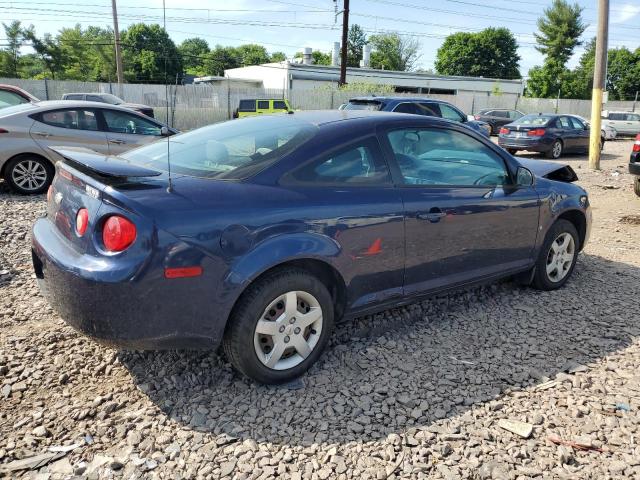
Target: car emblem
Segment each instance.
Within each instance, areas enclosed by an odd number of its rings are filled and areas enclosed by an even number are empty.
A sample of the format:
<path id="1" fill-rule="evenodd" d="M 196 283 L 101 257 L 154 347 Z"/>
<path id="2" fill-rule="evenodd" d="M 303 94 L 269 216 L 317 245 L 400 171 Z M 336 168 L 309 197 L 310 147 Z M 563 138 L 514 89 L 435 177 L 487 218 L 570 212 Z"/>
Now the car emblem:
<path id="1" fill-rule="evenodd" d="M 59 205 L 62 201 L 63 197 L 62 193 L 58 192 L 56 192 L 56 193 L 54 196 L 54 200 L 57 205 Z"/>

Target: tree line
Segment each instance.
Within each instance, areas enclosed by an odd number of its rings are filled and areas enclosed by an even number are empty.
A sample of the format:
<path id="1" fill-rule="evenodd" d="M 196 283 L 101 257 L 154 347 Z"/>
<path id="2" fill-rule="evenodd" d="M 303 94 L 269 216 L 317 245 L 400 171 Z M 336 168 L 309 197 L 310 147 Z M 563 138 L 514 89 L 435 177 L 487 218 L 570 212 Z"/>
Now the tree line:
<path id="1" fill-rule="evenodd" d="M 91 26 L 84 28 L 79 24 L 71 28 L 63 28 L 55 36 L 47 33 L 42 36 L 37 35 L 33 26 L 25 27 L 18 20 L 7 24 L 3 23 L 7 44 L 0 51 L 0 77 L 93 81 L 110 82 L 116 79 L 113 29 Z M 177 45 L 160 25 L 139 23 L 130 26 L 120 33 L 124 75 L 126 81 L 140 83 L 172 83 L 181 81 L 184 74 L 197 76 L 222 75 L 226 69 L 286 60 L 286 54 L 280 51 L 270 52 L 261 44 L 247 44 L 236 46 L 210 45 L 205 39 L 197 37 L 189 38 Z M 353 24 L 350 29 L 348 39 L 348 66 L 358 67 L 364 45 L 368 43 L 372 46 L 371 67 L 406 71 L 414 68 L 419 57 L 418 53 L 420 45 L 417 40 L 394 33 L 389 33 L 367 36 L 359 25 Z M 313 63 L 321 65 L 331 65 L 331 52 L 312 51 Z M 32 47 L 33 53 L 21 54 L 24 46 Z M 302 51 L 295 53 L 294 58 L 302 56 Z"/>

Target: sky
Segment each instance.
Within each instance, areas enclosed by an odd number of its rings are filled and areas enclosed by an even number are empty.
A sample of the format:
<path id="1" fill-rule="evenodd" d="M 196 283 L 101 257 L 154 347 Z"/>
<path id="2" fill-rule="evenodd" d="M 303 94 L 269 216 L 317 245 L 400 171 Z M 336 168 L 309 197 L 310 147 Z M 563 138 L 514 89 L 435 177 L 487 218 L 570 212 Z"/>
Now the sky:
<path id="1" fill-rule="evenodd" d="M 282 51 L 291 56 L 304 47 L 330 52 L 334 41 L 340 41 L 342 16 L 334 13 L 342 9 L 342 0 L 166 0 L 166 28 L 176 43 L 193 36 L 203 37 L 212 45 L 239 45 L 245 43 L 263 44 L 269 52 Z M 433 69 L 437 51 L 446 36 L 457 31 L 477 31 L 489 27 L 508 27 L 519 41 L 520 71 L 525 76 L 530 68 L 543 62 L 541 56 L 534 48 L 536 20 L 553 0 L 351 0 L 350 22 L 361 25 L 368 35 L 389 30 L 417 37 L 421 46 L 417 67 L 424 69 Z M 19 20 L 28 25 L 33 24 L 39 36 L 47 32 L 54 34 L 63 27 L 98 25 L 112 25 L 111 0 L 0 0 L 0 22 Z M 640 46 L 640 0 L 615 0 L 611 2 L 609 47 L 625 46 L 633 50 Z M 124 30 L 129 24 L 141 22 L 162 24 L 162 0 L 118 0 L 119 27 Z M 583 20 L 588 26 L 582 37 L 587 40 L 596 34 L 597 1 L 577 0 L 584 7 Z M 575 66 L 583 49 L 578 46 L 568 67 Z"/>

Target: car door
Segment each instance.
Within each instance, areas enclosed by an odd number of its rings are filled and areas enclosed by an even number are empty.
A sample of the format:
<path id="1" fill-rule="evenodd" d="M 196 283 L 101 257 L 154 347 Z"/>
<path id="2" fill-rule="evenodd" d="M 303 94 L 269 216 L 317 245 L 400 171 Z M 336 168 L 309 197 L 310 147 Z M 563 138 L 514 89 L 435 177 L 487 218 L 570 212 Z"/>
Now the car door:
<path id="1" fill-rule="evenodd" d="M 356 141 L 309 161 L 284 176 L 279 183 L 297 196 L 296 205 L 305 205 L 306 222 L 313 222 L 316 230 L 333 239 L 339 246 L 341 254 L 336 258 L 348 289 L 348 308 L 358 310 L 402 296 L 405 244 L 403 222 L 403 205 L 397 190 L 392 183 L 388 167 L 375 136 L 371 136 Z M 300 215 L 300 208 L 295 211 Z"/>
<path id="2" fill-rule="evenodd" d="M 117 155 L 133 148 L 155 141 L 162 137 L 161 132 L 163 126 L 146 117 L 121 110 L 111 109 L 98 109 L 98 112 L 102 115 L 104 122 L 109 151 L 110 155 Z"/>
<path id="3" fill-rule="evenodd" d="M 635 113 L 626 114 L 626 122 L 627 133 L 634 136 L 640 133 L 640 115 Z"/>
<path id="4" fill-rule="evenodd" d="M 100 153 L 108 154 L 108 146 L 105 132 L 100 130 L 98 117 L 95 109 L 79 108 L 66 108 L 41 112 L 34 116 L 34 122 L 30 130 L 31 137 L 46 151 L 48 147 L 61 146 L 85 147 Z"/>
<path id="5" fill-rule="evenodd" d="M 497 148 L 460 131 L 448 128 L 409 127 L 390 130 L 381 135 L 391 162 L 392 173 L 401 193 L 405 211 L 406 256 L 404 293 L 409 294 L 437 290 L 506 272 L 522 270 L 532 265 L 534 247 L 538 229 L 539 199 L 534 187 L 514 187 L 505 160 Z"/>
<path id="6" fill-rule="evenodd" d="M 578 144 L 577 134 L 568 116 L 561 116 L 556 119 L 557 132 L 558 136 L 562 139 L 563 145 L 564 152 L 575 151 Z"/>
<path id="7" fill-rule="evenodd" d="M 590 130 L 586 126 L 581 120 L 573 116 L 569 118 L 575 133 L 574 141 L 575 139 L 575 149 L 581 151 L 588 151 L 589 147 L 590 139 Z"/>
<path id="8" fill-rule="evenodd" d="M 624 134 L 628 134 L 626 122 L 626 115 L 623 113 L 610 112 L 607 117 L 608 124 L 615 128 L 619 133 Z"/>

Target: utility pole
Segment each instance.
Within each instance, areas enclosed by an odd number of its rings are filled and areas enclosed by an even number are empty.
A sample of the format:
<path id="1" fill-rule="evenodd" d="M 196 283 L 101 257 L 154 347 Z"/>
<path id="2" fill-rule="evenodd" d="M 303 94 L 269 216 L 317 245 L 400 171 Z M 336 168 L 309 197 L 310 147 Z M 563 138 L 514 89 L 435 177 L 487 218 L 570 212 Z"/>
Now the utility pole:
<path id="1" fill-rule="evenodd" d="M 117 74 L 117 81 L 119 85 L 120 95 L 122 87 L 121 86 L 124 82 L 122 61 L 120 45 L 120 37 L 118 25 L 117 10 L 116 4 L 116 0 L 112 0 L 112 10 L 114 29 L 115 47 L 115 51 Z"/>
<path id="2" fill-rule="evenodd" d="M 342 86 L 346 84 L 346 74 L 348 45 L 349 11 L 349 0 L 344 0 L 343 14 L 342 35 L 341 62 L 340 69 L 340 73 L 339 86 Z"/>
<path id="3" fill-rule="evenodd" d="M 600 170 L 600 153 L 601 117 L 603 93 L 605 82 L 607 63 L 608 35 L 609 11 L 609 0 L 598 0 L 598 25 L 596 41 L 595 64 L 593 82 L 591 120 L 589 158 L 589 168 L 596 170 Z"/>

